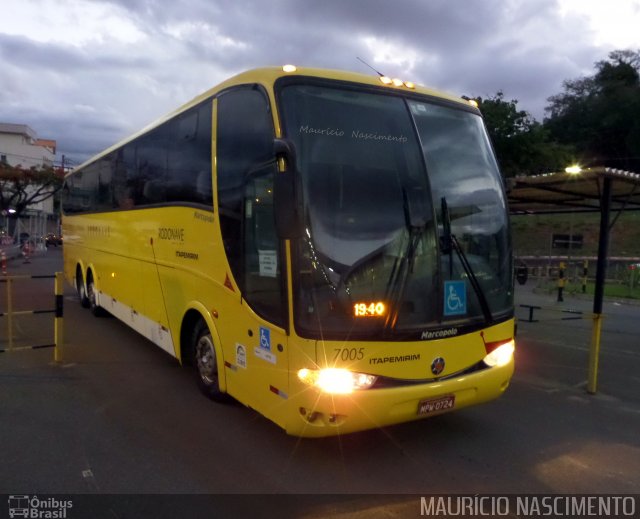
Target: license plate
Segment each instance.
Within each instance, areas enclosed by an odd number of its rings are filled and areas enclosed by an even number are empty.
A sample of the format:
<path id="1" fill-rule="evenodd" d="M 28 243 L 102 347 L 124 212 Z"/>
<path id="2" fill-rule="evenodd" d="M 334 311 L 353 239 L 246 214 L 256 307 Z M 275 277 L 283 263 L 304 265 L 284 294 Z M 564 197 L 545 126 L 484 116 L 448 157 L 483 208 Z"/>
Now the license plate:
<path id="1" fill-rule="evenodd" d="M 454 408 L 455 399 L 455 395 L 447 395 L 447 396 L 426 400 L 421 401 L 418 406 L 418 415 L 423 415 L 446 410 Z"/>

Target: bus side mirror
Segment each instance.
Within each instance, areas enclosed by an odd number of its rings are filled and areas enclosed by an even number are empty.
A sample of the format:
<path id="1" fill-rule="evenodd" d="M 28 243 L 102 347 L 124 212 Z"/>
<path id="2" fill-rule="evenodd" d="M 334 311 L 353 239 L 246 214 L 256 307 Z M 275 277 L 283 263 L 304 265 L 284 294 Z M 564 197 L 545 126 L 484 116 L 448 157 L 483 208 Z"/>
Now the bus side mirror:
<path id="1" fill-rule="evenodd" d="M 285 163 L 285 171 L 276 171 L 274 183 L 274 197 L 275 223 L 278 236 L 283 239 L 292 239 L 301 237 L 303 233 L 302 192 L 300 175 L 296 168 L 296 151 L 293 142 L 287 139 L 276 139 L 274 141 L 274 152 L 276 159 L 283 159 Z"/>

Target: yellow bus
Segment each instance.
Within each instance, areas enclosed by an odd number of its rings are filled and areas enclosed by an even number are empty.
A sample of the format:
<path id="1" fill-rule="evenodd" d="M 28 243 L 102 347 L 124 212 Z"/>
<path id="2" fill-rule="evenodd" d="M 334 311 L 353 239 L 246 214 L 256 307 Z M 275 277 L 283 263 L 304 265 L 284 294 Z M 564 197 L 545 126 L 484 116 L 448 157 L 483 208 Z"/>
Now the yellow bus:
<path id="1" fill-rule="evenodd" d="M 66 177 L 63 193 L 64 270 L 67 280 L 75 286 L 82 304 L 97 315 L 108 311 L 192 369 L 201 391 L 217 402 L 231 397 L 264 415 L 292 435 L 314 437 L 341 434 L 424 418 L 495 399 L 506 390 L 513 372 L 514 331 L 513 272 L 508 216 L 502 180 L 478 109 L 468 100 L 442 94 L 401 80 L 336 71 L 288 66 L 247 71 L 222 83 L 124 141 L 95 156 Z"/>

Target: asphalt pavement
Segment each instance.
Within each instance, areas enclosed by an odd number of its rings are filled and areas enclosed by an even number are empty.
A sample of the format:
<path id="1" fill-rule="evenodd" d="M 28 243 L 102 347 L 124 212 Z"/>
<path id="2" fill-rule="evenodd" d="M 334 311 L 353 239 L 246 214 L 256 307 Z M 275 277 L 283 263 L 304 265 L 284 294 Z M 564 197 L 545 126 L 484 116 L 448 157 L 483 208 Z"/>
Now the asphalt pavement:
<path id="1" fill-rule="evenodd" d="M 568 296 L 559 304 L 554 293 L 537 293 L 531 284 L 516 288 L 518 325 L 516 373 L 508 392 L 495 402 L 426 420 L 337 438 L 313 440 L 292 438 L 255 412 L 238 404 L 222 405 L 211 403 L 198 393 L 191 372 L 178 366 L 176 361 L 114 318 L 95 318 L 81 307 L 71 287 L 65 287 L 65 342 L 62 362 L 54 363 L 52 349 L 23 350 L 0 354 L 0 494 L 137 494 L 325 495 L 324 508 L 297 510 L 290 517 L 356 516 L 363 506 L 361 497 L 349 506 L 356 515 L 337 515 L 337 506 L 350 496 L 368 496 L 369 516 L 400 517 L 420 515 L 414 497 L 398 501 L 401 495 L 468 493 L 570 493 L 574 494 L 637 493 L 640 488 L 640 379 L 639 306 L 612 301 L 606 301 L 598 394 L 586 394 L 587 361 L 591 338 L 591 301 Z M 62 268 L 61 250 L 55 248 L 25 264 L 20 259 L 9 262 L 9 274 L 50 274 Z M 18 291 L 16 305 L 45 307 L 53 303 L 53 282 L 48 287 Z M 21 318 L 20 340 L 46 341 L 49 331 L 43 322 L 32 324 Z M 539 322 L 527 322 L 528 310 L 520 304 L 542 306 L 535 315 Z M 4 291 L 0 288 L 0 311 L 5 311 Z M 111 510 L 109 517 L 127 517 Z"/>

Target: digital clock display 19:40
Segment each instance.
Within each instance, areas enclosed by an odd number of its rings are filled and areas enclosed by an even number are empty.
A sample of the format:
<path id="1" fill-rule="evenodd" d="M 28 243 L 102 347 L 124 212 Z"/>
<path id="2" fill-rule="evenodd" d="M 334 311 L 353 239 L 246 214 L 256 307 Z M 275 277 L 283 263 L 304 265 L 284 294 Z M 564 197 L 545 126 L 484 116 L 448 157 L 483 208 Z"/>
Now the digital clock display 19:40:
<path id="1" fill-rule="evenodd" d="M 386 313 L 386 305 L 380 301 L 375 302 L 358 302 L 353 305 L 355 317 L 383 317 Z"/>

